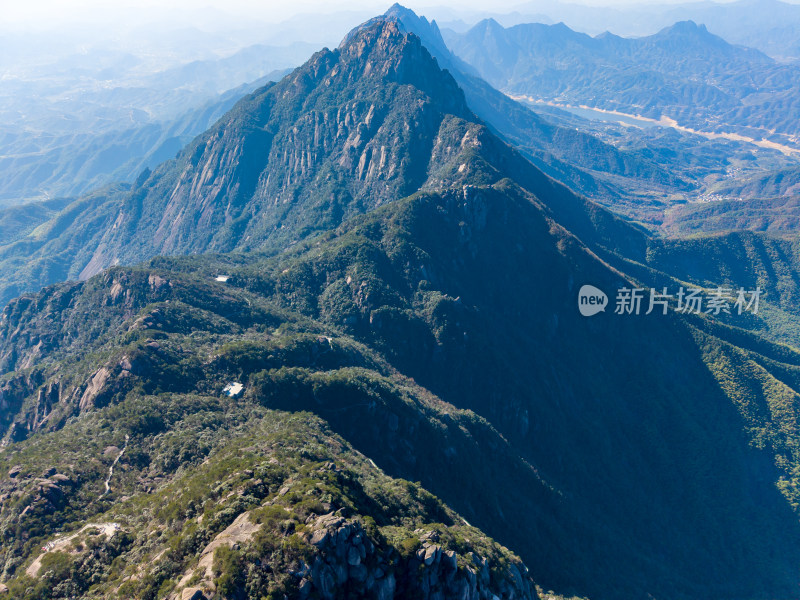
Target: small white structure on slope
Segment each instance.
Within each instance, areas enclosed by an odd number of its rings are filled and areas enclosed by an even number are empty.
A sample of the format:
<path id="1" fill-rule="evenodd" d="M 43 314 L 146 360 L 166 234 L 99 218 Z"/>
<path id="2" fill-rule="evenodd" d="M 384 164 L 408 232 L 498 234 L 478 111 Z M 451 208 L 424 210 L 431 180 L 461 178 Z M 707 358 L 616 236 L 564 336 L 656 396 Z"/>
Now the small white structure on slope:
<path id="1" fill-rule="evenodd" d="M 243 392 L 244 388 L 243 384 L 236 382 L 232 382 L 225 387 L 223 391 L 226 394 L 230 397 L 237 397 Z"/>

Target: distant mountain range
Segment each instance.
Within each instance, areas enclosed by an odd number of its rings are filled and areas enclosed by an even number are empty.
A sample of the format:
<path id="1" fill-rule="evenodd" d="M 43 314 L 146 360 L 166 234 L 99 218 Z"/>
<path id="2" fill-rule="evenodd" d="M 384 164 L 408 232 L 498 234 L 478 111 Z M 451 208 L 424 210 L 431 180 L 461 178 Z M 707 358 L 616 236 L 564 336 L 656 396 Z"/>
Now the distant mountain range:
<path id="1" fill-rule="evenodd" d="M 629 3 L 624 6 L 588 6 L 583 4 L 554 1 L 534 0 L 517 5 L 511 13 L 494 12 L 490 7 L 469 14 L 472 24 L 483 18 L 493 18 L 507 27 L 532 22 L 551 24 L 563 22 L 575 30 L 595 35 L 608 31 L 627 37 L 648 36 L 679 21 L 691 20 L 699 24 L 705 24 L 711 32 L 733 43 L 757 49 L 778 60 L 795 60 L 800 58 L 800 8 L 796 4 L 774 0 L 740 0 L 732 2 L 698 2 L 653 4 L 649 3 Z M 442 11 L 444 19 L 440 21 L 447 35 L 449 28 L 462 33 L 469 28 L 457 14 L 449 15 L 456 20 L 450 21 L 446 12 Z"/>
<path id="2" fill-rule="evenodd" d="M 630 39 L 606 33 L 593 38 L 562 25 L 525 24 L 503 29 L 495 20 L 485 20 L 460 36 L 451 35 L 447 41 L 452 51 L 476 69 L 491 84 L 509 94 L 528 97 L 532 100 L 590 107 L 656 119 L 669 118 L 681 126 L 703 132 L 732 133 L 795 147 L 800 113 L 795 92 L 800 84 L 800 67 L 779 63 L 755 50 L 732 45 L 691 21 L 679 22 L 649 37 Z"/>
<path id="3" fill-rule="evenodd" d="M 748 232 L 670 240 L 654 237 L 549 177 L 502 137 L 516 125 L 475 115 L 502 115 L 503 105 L 489 87 L 461 88 L 466 73 L 444 70 L 411 28 L 427 24 L 399 6 L 351 32 L 337 49 L 319 51 L 292 73 L 247 95 L 179 155 L 137 178 L 78 199 L 23 237 L 5 233 L 0 331 L 0 566 L 5 590 L 14 598 L 384 598 L 542 598 L 536 588 L 597 599 L 662 598 L 794 598 L 800 580 L 800 447 L 796 425 L 800 416 L 800 265 L 797 242 Z M 679 314 L 673 297 L 667 314 L 616 314 L 612 307 L 620 288 L 676 292 L 681 287 L 762 289 L 760 312 Z M 588 318 L 578 312 L 578 290 L 586 283 L 608 293 L 608 310 Z M 12 300 L 23 289 L 81 275 L 81 281 L 61 282 Z"/>
<path id="4" fill-rule="evenodd" d="M 183 146 L 209 127 L 247 92 L 270 80 L 278 79 L 280 74 L 266 76 L 262 81 L 246 85 L 190 109 L 178 116 L 152 122 L 142 122 L 132 127 L 81 133 L 77 131 L 57 134 L 35 133 L 23 128 L 7 128 L 3 140 L 4 155 L 0 159 L 0 172 L 3 176 L 0 186 L 0 205 L 17 205 L 29 200 L 82 194 L 112 182 L 133 181 L 144 169 L 153 167 L 173 157 Z"/>
<path id="5" fill-rule="evenodd" d="M 132 180 L 146 167 L 153 167 L 170 158 L 197 135 L 209 127 L 245 94 L 269 81 L 278 79 L 303 60 L 316 46 L 297 43 L 287 47 L 251 46 L 225 58 L 201 60 L 158 70 L 132 54 L 105 57 L 65 56 L 52 66 L 16 66 L 4 60 L 0 69 L 4 76 L 4 88 L 0 98 L 0 206 L 32 200 L 83 194 L 107 183 Z"/>

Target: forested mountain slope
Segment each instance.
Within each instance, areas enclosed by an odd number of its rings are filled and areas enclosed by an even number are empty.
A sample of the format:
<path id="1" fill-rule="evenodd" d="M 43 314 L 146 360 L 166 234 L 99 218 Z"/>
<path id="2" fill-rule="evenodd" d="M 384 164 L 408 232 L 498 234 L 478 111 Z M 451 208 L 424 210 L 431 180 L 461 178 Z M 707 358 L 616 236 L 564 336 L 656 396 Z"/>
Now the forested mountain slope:
<path id="1" fill-rule="evenodd" d="M 0 395 L 2 422 L 0 537 L 4 585 L 20 598 L 311 597 L 534 598 L 536 586 L 592 598 L 793 598 L 800 580 L 798 405 L 800 354 L 791 344 L 776 343 L 781 318 L 796 325 L 797 264 L 784 246 L 758 235 L 659 241 L 546 176 L 475 117 L 454 79 L 390 17 L 355 30 L 336 51 L 322 51 L 289 77 L 246 98 L 178 157 L 126 187 L 82 199 L 72 220 L 62 215 L 37 232 L 40 246 L 15 251 L 40 253 L 28 270 L 86 267 L 84 281 L 60 283 L 8 302 L 0 317 Z M 621 287 L 757 286 L 764 284 L 763 312 L 725 315 L 662 313 L 580 315 L 577 294 L 585 283 L 606 291 L 612 304 Z"/>

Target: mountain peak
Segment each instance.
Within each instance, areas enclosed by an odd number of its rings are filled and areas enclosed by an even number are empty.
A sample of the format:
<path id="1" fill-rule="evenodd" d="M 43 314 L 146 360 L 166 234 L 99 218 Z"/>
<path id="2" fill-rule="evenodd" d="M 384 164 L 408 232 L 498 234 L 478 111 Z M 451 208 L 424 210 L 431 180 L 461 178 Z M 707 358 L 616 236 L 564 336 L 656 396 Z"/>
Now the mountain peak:
<path id="1" fill-rule="evenodd" d="M 711 44 L 719 46 L 730 46 L 726 41 L 708 31 L 707 27 L 703 24 L 699 24 L 691 20 L 677 22 L 670 26 L 666 27 L 650 37 L 650 39 L 659 40 L 680 40 L 683 42 L 698 42 L 706 44 Z"/>
<path id="2" fill-rule="evenodd" d="M 385 82 L 389 81 L 405 85 L 413 85 L 444 104 L 447 111 L 460 116 L 465 116 L 470 114 L 462 91 L 449 73 L 443 70 L 416 34 L 409 32 L 397 18 L 382 16 L 369 21 L 348 34 L 338 48 L 342 63 L 347 66 L 356 63 L 361 77 L 379 77 Z M 396 4 L 399 9 L 412 13 Z"/>
<path id="3" fill-rule="evenodd" d="M 420 18 L 424 19 L 424 17 L 420 17 L 412 10 L 404 6 L 399 3 L 394 3 L 384 14 L 384 16 L 389 17 L 403 17 L 412 16 L 416 18 Z"/>
<path id="4" fill-rule="evenodd" d="M 685 34 L 700 35 L 709 33 L 705 25 L 696 23 L 692 20 L 686 20 L 677 22 L 661 31 L 676 34 Z"/>
<path id="5" fill-rule="evenodd" d="M 429 21 L 423 16 L 417 15 L 414 11 L 404 7 L 399 4 L 395 4 L 385 13 L 384 18 L 392 19 L 397 21 L 402 30 L 417 36 L 425 47 L 437 61 L 442 68 L 447 68 L 452 71 L 453 63 L 457 63 L 455 69 L 477 75 L 470 66 L 458 60 L 452 53 L 445 42 L 435 20 Z"/>
<path id="6" fill-rule="evenodd" d="M 472 31 L 492 32 L 495 31 L 503 31 L 504 27 L 497 21 L 493 18 L 489 17 L 480 21 L 473 26 Z"/>
<path id="7" fill-rule="evenodd" d="M 528 23 L 512 26 L 508 30 L 511 34 L 519 39 L 529 38 L 537 43 L 558 44 L 569 44 L 592 45 L 594 39 L 587 34 L 573 30 L 563 22 L 554 24 L 534 23 Z"/>
<path id="8" fill-rule="evenodd" d="M 256 90 L 180 154 L 176 162 L 160 166 L 133 196 L 125 200 L 119 227 L 109 229 L 82 274 L 86 278 L 116 261 L 135 262 L 152 255 L 269 247 L 283 248 L 317 230 L 337 227 L 344 219 L 420 190 L 433 175 L 431 151 L 453 119 L 473 123 L 477 120 L 468 107 L 464 94 L 449 72 L 441 68 L 416 35 L 406 32 L 397 20 L 380 16 L 351 31 L 336 50 L 322 50 L 278 83 Z M 437 175 L 432 186 L 443 179 Z"/>
<path id="9" fill-rule="evenodd" d="M 367 22 L 354 29 L 344 37 L 338 48 L 345 56 L 363 56 L 364 52 L 380 39 L 384 41 L 384 46 L 401 45 L 406 42 L 404 34 L 400 30 L 395 20 L 378 17 Z"/>
<path id="10" fill-rule="evenodd" d="M 425 32 L 429 38 L 436 41 L 436 43 L 444 45 L 444 41 L 435 20 L 428 21 L 424 16 L 418 15 L 412 10 L 405 7 L 396 2 L 384 13 L 384 17 L 396 20 L 400 23 L 406 32 L 411 32 L 417 35 L 428 45 L 429 40 L 425 40 L 426 35 L 422 35 L 420 32 Z"/>

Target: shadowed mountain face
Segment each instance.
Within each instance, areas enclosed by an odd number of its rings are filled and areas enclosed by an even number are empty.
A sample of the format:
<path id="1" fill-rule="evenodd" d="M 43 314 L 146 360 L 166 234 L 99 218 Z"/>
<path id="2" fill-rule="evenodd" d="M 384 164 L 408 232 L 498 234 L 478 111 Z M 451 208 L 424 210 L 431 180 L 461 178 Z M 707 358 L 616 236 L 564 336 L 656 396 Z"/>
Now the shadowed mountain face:
<path id="1" fill-rule="evenodd" d="M 791 246 L 754 235 L 673 242 L 658 241 L 544 175 L 476 118 L 452 76 L 393 19 L 378 19 L 351 33 L 336 51 L 322 51 L 284 80 L 251 94 L 179 156 L 126 188 L 82 199 L 37 232 L 39 243 L 15 241 L 16 253 L 39 253 L 31 268 L 89 263 L 83 282 L 58 284 L 8 303 L 0 318 L 1 473 L 0 525 L 3 575 L 18 597 L 97 597 L 172 598 L 217 592 L 232 598 L 308 597 L 534 598 L 533 583 L 597 599 L 658 598 L 794 598 L 800 578 L 800 450 L 800 353 L 773 340 L 797 322 L 798 266 Z M 618 315 L 611 308 L 589 319 L 577 312 L 577 290 L 587 283 L 613 294 L 621 287 L 687 285 L 765 286 L 764 315 Z M 118 524 L 121 533 L 61 554 L 40 549 L 86 523 Z M 126 265 L 158 255 L 140 267 Z"/>

